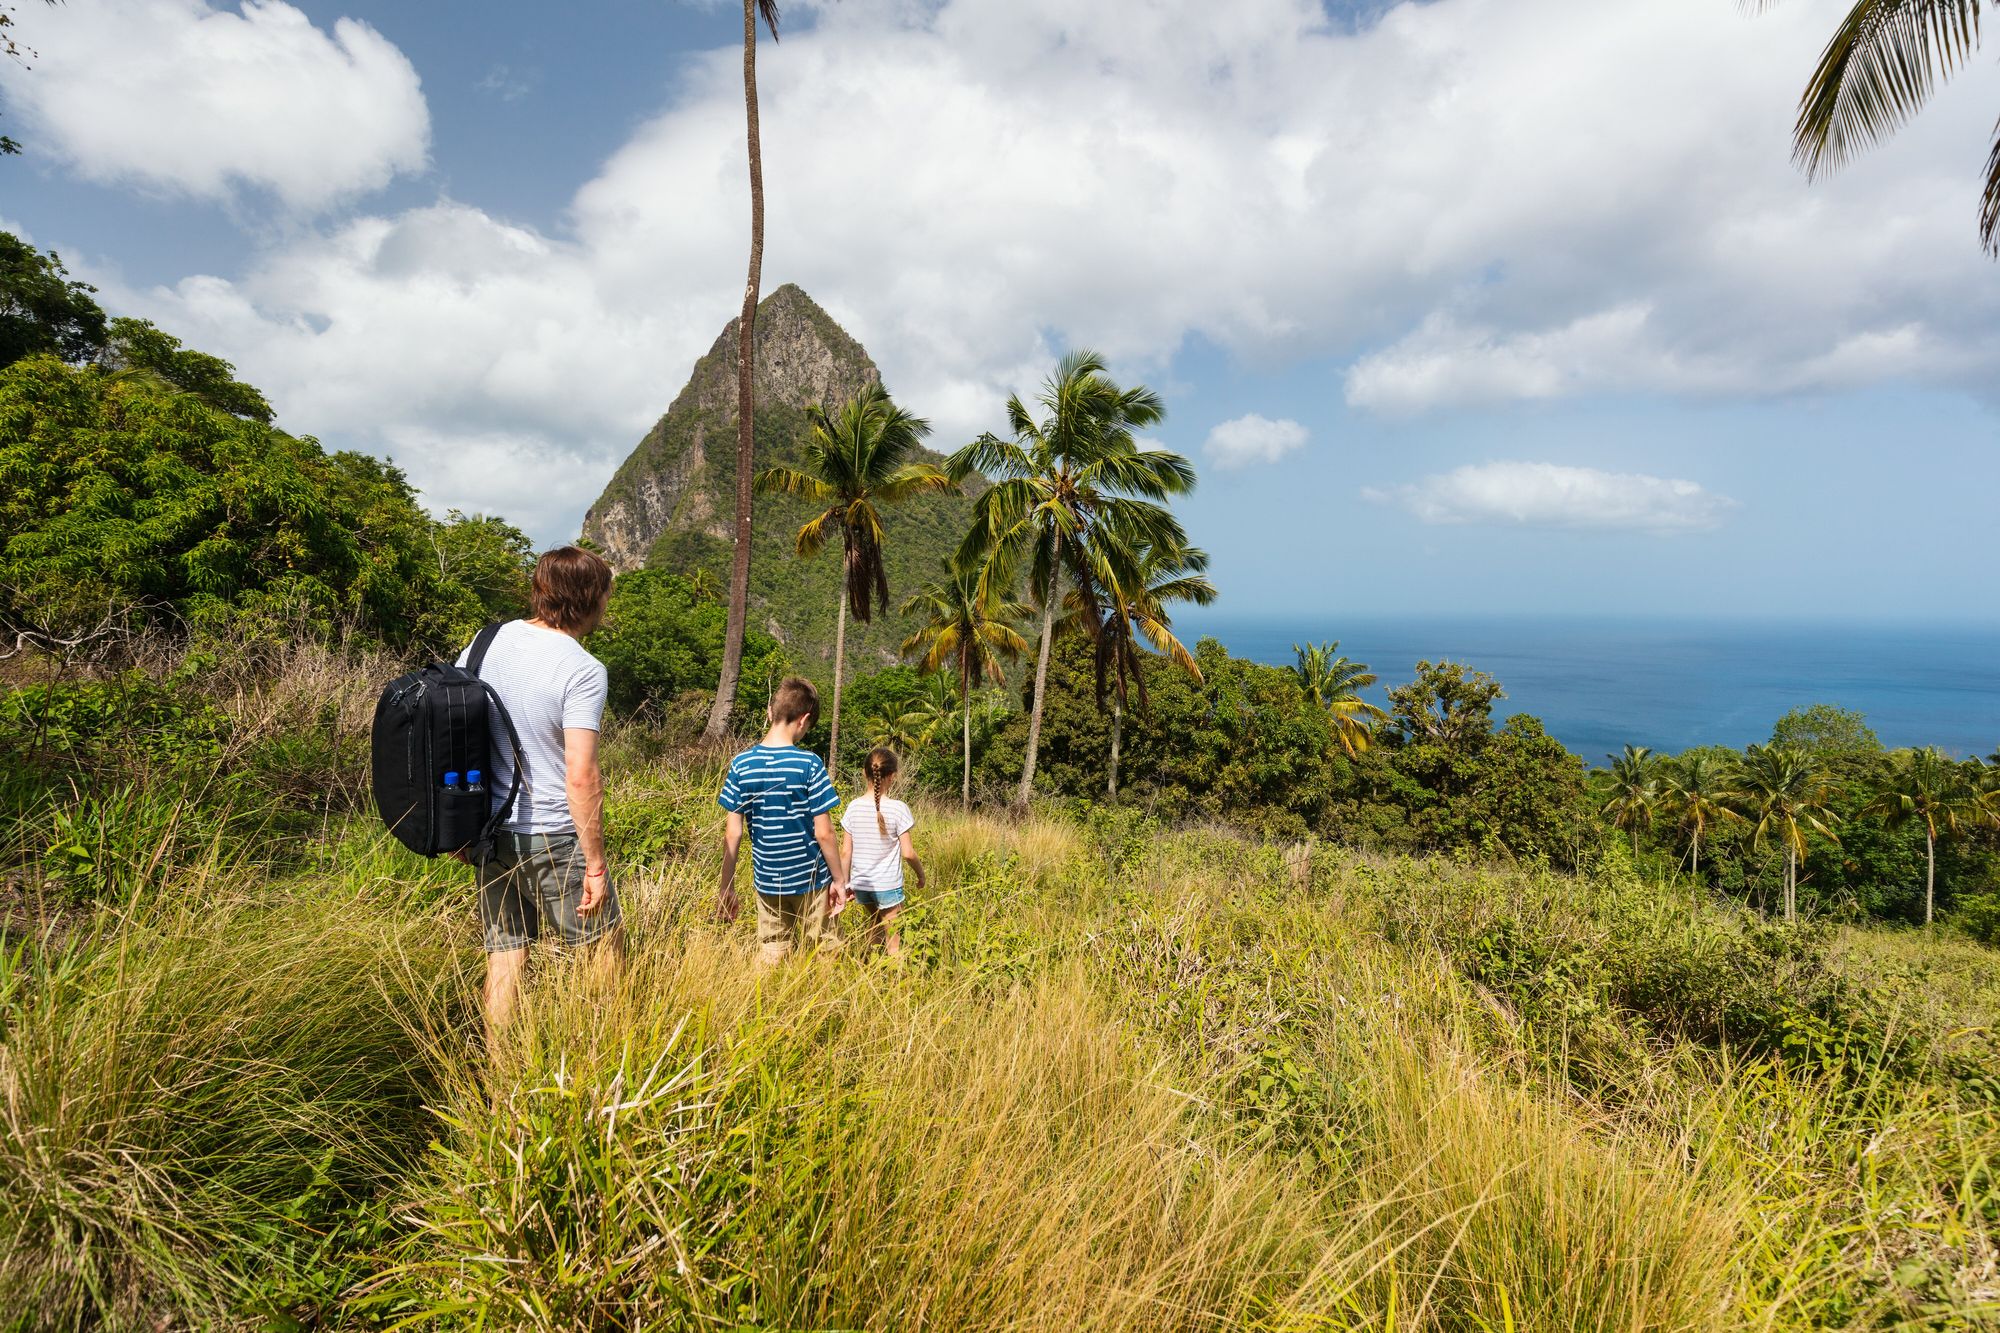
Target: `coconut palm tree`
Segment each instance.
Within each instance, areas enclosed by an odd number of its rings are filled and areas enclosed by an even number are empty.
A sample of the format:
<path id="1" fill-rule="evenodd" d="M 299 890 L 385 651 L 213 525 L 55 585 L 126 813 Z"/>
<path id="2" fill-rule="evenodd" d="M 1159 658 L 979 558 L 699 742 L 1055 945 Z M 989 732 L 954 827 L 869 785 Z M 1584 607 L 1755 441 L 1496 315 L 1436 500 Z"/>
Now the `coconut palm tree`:
<path id="1" fill-rule="evenodd" d="M 1633 858 L 1638 856 L 1639 831 L 1643 827 L 1650 827 L 1661 798 L 1660 763 L 1648 747 L 1626 744 L 1619 756 L 1606 756 L 1613 760 L 1609 771 L 1611 796 L 1600 812 L 1611 816 L 1614 826 L 1631 831 Z"/>
<path id="2" fill-rule="evenodd" d="M 751 214 L 749 265 L 738 330 L 736 490 L 730 592 L 722 662 L 716 695 L 704 732 L 709 739 L 720 739 L 727 729 L 741 675 L 742 648 L 747 621 L 752 537 L 752 477 L 754 465 L 754 324 L 760 294 L 764 225 L 764 203 L 756 72 L 757 19 L 761 16 L 774 42 L 778 39 L 779 14 L 776 0 L 743 0 L 743 60 Z"/>
<path id="3" fill-rule="evenodd" d="M 1941 836 L 1958 832 L 1963 825 L 1987 821 L 1992 815 L 1973 772 L 1933 747 L 1896 751 L 1876 778 L 1865 812 L 1881 816 L 1889 827 L 1899 827 L 1913 820 L 1921 822 L 1926 832 L 1927 852 L 1925 922 L 1927 929 L 1934 921 L 1936 844 Z"/>
<path id="4" fill-rule="evenodd" d="M 1794 157 L 1811 177 L 1839 167 L 1864 149 L 1886 138 L 1920 110 L 1942 81 L 1967 64 L 1979 44 L 1982 0 L 1856 0 L 1826 47 L 1802 97 L 1794 135 Z M 2000 126 L 1987 160 L 1979 232 L 1987 252 L 2000 257 Z M 1758 0 L 1766 8 L 1778 0 Z"/>
<path id="5" fill-rule="evenodd" d="M 962 755 L 963 760 L 962 805 L 969 809 L 971 781 L 971 717 L 974 691 L 984 683 L 1004 684 L 1003 659 L 1014 660 L 1027 650 L 1027 642 L 1013 626 L 1032 613 L 1028 606 L 1005 595 L 1004 585 L 984 577 L 982 567 L 955 559 L 944 560 L 942 577 L 915 593 L 901 608 L 903 615 L 921 615 L 924 620 L 902 646 L 903 653 L 916 659 L 921 670 L 936 672 L 951 667 L 956 673 L 963 716 Z"/>
<path id="6" fill-rule="evenodd" d="M 1102 617 L 1095 636 L 1096 695 L 1101 710 L 1109 699 L 1112 723 L 1107 795 L 1117 800 L 1124 716 L 1133 684 L 1141 711 L 1148 706 L 1142 660 L 1146 648 L 1162 656 L 1200 681 L 1202 675 L 1194 656 L 1173 633 L 1167 605 L 1177 602 L 1211 605 L 1218 592 L 1206 575 L 1207 553 L 1194 548 L 1165 549 L 1142 544 L 1133 551 L 1129 570 L 1107 571 Z M 1071 619 L 1080 619 L 1087 611 L 1082 595 L 1073 589 L 1068 598 Z"/>
<path id="7" fill-rule="evenodd" d="M 1098 355 L 1079 349 L 1062 358 L 1038 400 L 1048 414 L 1038 422 L 1016 395 L 1007 403 L 1011 440 L 987 433 L 952 456 L 948 465 L 955 479 L 977 470 L 995 481 L 975 502 L 973 523 L 959 554 L 965 563 L 985 562 L 984 579 L 1010 585 L 1025 566 L 1028 592 L 1043 613 L 1028 736 L 1017 802 L 1024 807 L 1032 795 L 1052 640 L 1067 586 L 1087 612 L 1081 623 L 1095 633 L 1110 583 L 1137 586 L 1136 552 L 1143 547 L 1185 548 L 1185 532 L 1162 502 L 1194 489 L 1193 466 L 1179 454 L 1138 447 L 1133 433 L 1161 421 L 1165 409 L 1157 394 L 1142 386 L 1125 390 L 1112 381 Z"/>
<path id="8" fill-rule="evenodd" d="M 832 535 L 839 536 L 844 556 L 844 575 L 838 599 L 828 766 L 831 775 L 838 764 L 846 621 L 850 608 L 858 621 L 868 623 L 877 604 L 887 611 L 889 596 L 883 550 L 884 533 L 879 509 L 924 493 L 953 489 L 955 484 L 936 465 L 907 461 L 929 429 L 928 424 L 895 406 L 880 384 L 872 384 L 835 414 L 816 403 L 805 409 L 809 430 L 804 446 L 805 468 L 772 467 L 756 475 L 756 490 L 799 497 L 825 509 L 799 529 L 794 548 L 801 559 L 815 555 Z"/>
<path id="9" fill-rule="evenodd" d="M 1389 717 L 1387 711 L 1361 697 L 1359 691 L 1374 685 L 1378 678 L 1368 667 L 1338 654 L 1338 640 L 1323 644 L 1294 645 L 1296 661 L 1291 670 L 1308 697 L 1328 714 L 1337 740 L 1351 759 L 1370 747 L 1373 736 L 1373 724 Z"/>
<path id="10" fill-rule="evenodd" d="M 1703 836 L 1713 826 L 1728 822 L 1743 822 L 1743 816 L 1726 803 L 1735 784 L 1734 768 L 1712 755 L 1695 751 L 1665 763 L 1661 770 L 1662 806 L 1679 826 L 1690 833 L 1691 874 L 1699 880 L 1699 859 Z"/>
<path id="11" fill-rule="evenodd" d="M 1784 907 L 1787 923 L 1796 921 L 1797 868 L 1806 851 L 1807 833 L 1815 833 L 1837 843 L 1828 806 L 1835 790 L 1815 759 L 1790 747 L 1750 745 L 1737 769 L 1731 798 L 1752 822 L 1756 845 L 1763 846 L 1774 836 L 1782 843 L 1785 853 Z"/>

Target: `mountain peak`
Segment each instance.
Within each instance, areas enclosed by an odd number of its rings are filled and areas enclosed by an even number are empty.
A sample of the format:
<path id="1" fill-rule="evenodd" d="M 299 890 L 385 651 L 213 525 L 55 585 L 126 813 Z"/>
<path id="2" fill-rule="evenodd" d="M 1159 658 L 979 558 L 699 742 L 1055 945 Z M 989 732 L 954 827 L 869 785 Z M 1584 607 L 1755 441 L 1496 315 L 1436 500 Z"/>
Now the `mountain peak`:
<path id="1" fill-rule="evenodd" d="M 863 347 L 798 285 L 786 282 L 760 301 L 755 326 L 755 395 L 757 404 L 801 408 L 816 402 L 836 404 L 850 400 L 882 377 Z M 736 364 L 740 317 L 728 322 L 669 409 L 669 414 L 686 409 L 718 410 L 733 427 L 736 407 Z"/>
<path id="2" fill-rule="evenodd" d="M 725 469 L 732 478 L 737 412 L 737 346 L 740 318 L 729 320 L 669 408 L 623 464 L 585 518 L 583 532 L 620 572 L 644 567 L 660 539 L 672 530 L 729 537 L 728 517 L 718 502 L 717 473 Z M 812 403 L 843 404 L 881 377 L 865 349 L 798 285 L 786 282 L 760 301 L 755 328 L 755 397 L 761 438 L 767 414 L 796 414 Z"/>

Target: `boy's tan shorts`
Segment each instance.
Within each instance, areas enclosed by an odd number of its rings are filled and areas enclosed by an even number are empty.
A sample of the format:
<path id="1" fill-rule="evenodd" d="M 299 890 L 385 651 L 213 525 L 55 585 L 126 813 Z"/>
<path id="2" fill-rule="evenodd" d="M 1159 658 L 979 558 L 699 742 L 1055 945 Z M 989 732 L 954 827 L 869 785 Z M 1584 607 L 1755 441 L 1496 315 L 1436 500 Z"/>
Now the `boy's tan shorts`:
<path id="1" fill-rule="evenodd" d="M 802 940 L 806 948 L 836 951 L 842 946 L 837 924 L 827 913 L 829 889 L 791 895 L 768 895 L 758 892 L 756 920 L 760 962 L 768 967 L 782 962 Z"/>

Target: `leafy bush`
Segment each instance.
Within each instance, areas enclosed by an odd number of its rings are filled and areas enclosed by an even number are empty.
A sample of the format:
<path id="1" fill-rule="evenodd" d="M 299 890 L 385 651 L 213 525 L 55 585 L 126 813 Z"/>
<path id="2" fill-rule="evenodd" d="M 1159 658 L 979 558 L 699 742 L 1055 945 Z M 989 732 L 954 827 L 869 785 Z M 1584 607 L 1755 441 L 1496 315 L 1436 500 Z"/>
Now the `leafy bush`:
<path id="1" fill-rule="evenodd" d="M 712 690 L 720 675 L 727 609 L 679 576 L 655 570 L 640 570 L 623 574 L 614 581 L 605 624 L 590 637 L 586 647 L 605 664 L 609 680 L 608 706 L 623 714 L 665 710 L 682 692 L 693 689 Z M 741 685 L 737 697 L 738 716 L 753 721 L 761 716 L 776 675 L 783 673 L 785 660 L 774 638 L 751 628 L 745 634 Z"/>
<path id="2" fill-rule="evenodd" d="M 162 680 L 141 671 L 129 671 L 107 680 L 53 682 L 0 694 L 0 738 L 11 752 L 34 762 L 55 761 L 86 770 L 125 774 L 148 762 L 178 767 L 213 763 L 221 754 L 230 732 L 229 719 L 214 703 L 181 681 Z"/>
<path id="3" fill-rule="evenodd" d="M 1646 883 L 1613 869 L 1596 892 L 1580 899 L 1572 882 L 1551 875 L 1505 876 L 1468 868 L 1400 863 L 1391 875 L 1364 875 L 1389 937 L 1440 953 L 1507 1003 L 1561 1060 L 1565 1072 L 1600 1092 L 1645 1061 L 1647 1045 L 1667 1036 L 1742 1055 L 1776 1058 L 1801 1069 L 1864 1080 L 1884 1065 L 1911 1070 L 1937 1055 L 1875 995 L 1854 986 L 1834 962 L 1828 929 L 1782 927 L 1751 914 L 1711 906 L 1681 889 Z"/>
<path id="4" fill-rule="evenodd" d="M 1957 911 L 1951 920 L 1956 927 L 1975 940 L 1990 946 L 2000 946 L 2000 892 L 1966 896 L 1960 902 Z"/>

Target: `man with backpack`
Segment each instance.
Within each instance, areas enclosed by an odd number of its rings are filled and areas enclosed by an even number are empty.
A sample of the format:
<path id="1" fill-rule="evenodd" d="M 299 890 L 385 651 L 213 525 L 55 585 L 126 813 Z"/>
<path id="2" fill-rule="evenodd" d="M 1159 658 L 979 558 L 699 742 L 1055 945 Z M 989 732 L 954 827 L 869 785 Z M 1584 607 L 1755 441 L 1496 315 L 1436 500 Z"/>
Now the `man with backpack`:
<path id="1" fill-rule="evenodd" d="M 499 826 L 490 853 L 476 860 L 481 925 L 489 962 L 483 999 L 490 1033 L 505 1024 L 512 1012 L 532 942 L 547 933 L 567 946 L 596 946 L 614 968 L 622 952 L 621 908 L 608 876 L 603 831 L 603 783 L 598 754 L 599 730 L 607 692 L 607 670 L 579 642 L 601 624 L 608 602 L 613 571 L 600 556 L 572 545 L 542 554 L 532 576 L 531 619 L 500 625 L 476 671 L 504 708 L 521 751 L 520 791 L 509 815 Z M 511 743 L 494 744 L 489 789 L 503 793 L 512 787 L 516 765 Z M 496 708 L 489 727 L 496 738 L 509 734 Z M 469 647 L 457 664 L 466 667 L 473 653 Z"/>

